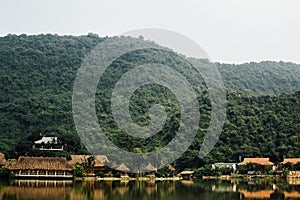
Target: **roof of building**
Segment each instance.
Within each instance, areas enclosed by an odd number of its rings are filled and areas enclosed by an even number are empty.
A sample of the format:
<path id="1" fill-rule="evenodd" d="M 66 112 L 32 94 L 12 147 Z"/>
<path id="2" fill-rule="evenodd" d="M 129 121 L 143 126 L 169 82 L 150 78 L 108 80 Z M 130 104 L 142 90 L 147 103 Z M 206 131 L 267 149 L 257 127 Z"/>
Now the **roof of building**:
<path id="1" fill-rule="evenodd" d="M 238 163 L 228 163 L 218 162 L 220 163 L 215 163 L 212 165 L 234 165 Z"/>
<path id="2" fill-rule="evenodd" d="M 293 164 L 298 164 L 296 163 L 300 162 L 300 158 L 284 158 L 283 162 L 281 162 L 281 164 L 285 164 L 289 162 Z"/>
<path id="3" fill-rule="evenodd" d="M 237 165 L 245 165 L 249 163 L 254 163 L 262 165 L 274 165 L 274 163 L 269 161 L 269 158 L 244 158 L 243 162 L 242 162 Z"/>
<path id="4" fill-rule="evenodd" d="M 143 171 L 155 171 L 158 169 L 149 163 L 146 167 L 143 168 Z"/>
<path id="5" fill-rule="evenodd" d="M 72 170 L 73 166 L 68 163 L 67 164 L 66 158 L 62 157 L 34 157 L 20 156 L 17 162 L 12 162 L 8 164 L 9 169 L 12 170 L 17 170 L 21 169 L 26 170 L 26 169 L 35 170 Z"/>
<path id="6" fill-rule="evenodd" d="M 131 170 L 123 163 L 118 167 L 117 166 L 116 170 L 121 171 L 122 171 L 126 172 L 127 170 L 127 172 Z"/>
<path id="7" fill-rule="evenodd" d="M 104 166 L 106 162 L 107 163 L 110 162 L 107 157 L 108 156 L 102 155 L 99 155 L 95 156 L 95 165 L 93 166 L 97 167 Z"/>
<path id="8" fill-rule="evenodd" d="M 89 157 L 91 157 L 91 155 L 71 155 L 71 159 L 72 160 L 68 161 L 68 163 L 74 166 L 76 163 L 80 163 L 87 162 Z M 105 163 L 109 161 L 107 157 L 108 156 L 102 155 L 99 155 L 95 156 L 95 162 L 94 166 L 96 167 L 100 167 L 104 166 Z"/>
<path id="9" fill-rule="evenodd" d="M 57 144 L 58 142 L 58 138 L 56 137 L 41 137 L 43 138 L 34 142 L 36 144 L 40 144 L 44 143 L 44 144 L 48 143 Z"/>
<path id="10" fill-rule="evenodd" d="M 71 155 L 71 160 L 68 161 L 69 164 L 74 165 L 77 163 L 80 163 L 87 162 L 88 158 L 92 155 Z"/>

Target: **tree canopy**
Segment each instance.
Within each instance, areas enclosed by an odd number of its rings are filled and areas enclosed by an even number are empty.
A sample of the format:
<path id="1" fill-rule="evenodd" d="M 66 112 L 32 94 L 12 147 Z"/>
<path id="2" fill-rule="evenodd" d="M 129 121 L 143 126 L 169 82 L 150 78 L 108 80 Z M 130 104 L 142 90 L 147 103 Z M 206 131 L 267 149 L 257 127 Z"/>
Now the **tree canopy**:
<path id="1" fill-rule="evenodd" d="M 136 90 L 130 101 L 130 111 L 134 122 L 141 125 L 147 125 L 150 121 L 149 108 L 156 104 L 164 105 L 167 116 L 166 124 L 158 134 L 147 139 L 134 138 L 128 135 L 117 127 L 111 112 L 110 101 L 113 88 L 118 79 L 129 70 L 141 64 L 152 62 L 164 64 L 171 66 L 185 76 L 198 93 L 197 97 L 200 105 L 201 120 L 196 138 L 188 150 L 174 163 L 177 168 L 199 167 L 207 163 L 226 161 L 236 162 L 240 156 L 245 157 L 270 157 L 272 161 L 278 162 L 285 157 L 297 157 L 300 153 L 300 141 L 299 137 L 300 127 L 300 66 L 292 63 L 266 61 L 259 63 L 252 62 L 240 65 L 215 63 L 221 73 L 227 92 L 227 114 L 225 124 L 219 141 L 209 155 L 202 160 L 198 159 L 198 153 L 209 125 L 211 112 L 210 97 L 202 78 L 195 73 L 189 62 L 173 52 L 150 49 L 133 52 L 129 55 L 125 55 L 115 60 L 99 81 L 96 96 L 96 104 L 97 116 L 101 125 L 108 136 L 114 143 L 126 150 L 134 152 L 136 148 L 143 152 L 155 151 L 170 142 L 176 133 L 180 122 L 180 113 L 179 104 L 172 92 L 166 88 L 158 85 L 146 85 Z M 31 149 L 32 143 L 42 135 L 58 136 L 62 143 L 66 145 L 64 155 L 88 153 L 80 141 L 75 128 L 72 113 L 72 90 L 77 72 L 85 56 L 99 43 L 106 39 L 93 34 L 85 36 L 61 36 L 48 34 L 31 36 L 23 35 L 10 35 L 0 38 L 0 151 L 12 158 L 22 155 L 38 155 L 39 153 Z M 110 158 L 115 155 L 106 155 Z"/>

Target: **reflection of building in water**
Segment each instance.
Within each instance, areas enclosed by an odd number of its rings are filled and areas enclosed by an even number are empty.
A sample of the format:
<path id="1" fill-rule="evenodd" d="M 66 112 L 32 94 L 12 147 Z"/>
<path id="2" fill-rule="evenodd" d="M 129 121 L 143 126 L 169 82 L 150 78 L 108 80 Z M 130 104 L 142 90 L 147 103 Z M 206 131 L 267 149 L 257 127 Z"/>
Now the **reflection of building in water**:
<path id="1" fill-rule="evenodd" d="M 25 187 L 63 187 L 72 186 L 72 180 L 16 180 L 10 185 L 14 186 Z"/>
<path id="2" fill-rule="evenodd" d="M 296 191 L 290 192 L 284 191 L 284 197 L 287 198 L 300 198 L 300 193 Z"/>
<path id="3" fill-rule="evenodd" d="M 213 185 L 212 187 L 212 191 L 217 192 L 236 192 L 237 190 L 237 185 L 235 184 L 231 185 L 221 185 L 223 186 L 219 185 L 221 186 Z"/>
<path id="4" fill-rule="evenodd" d="M 123 197 L 126 192 L 129 188 L 129 187 L 122 186 L 120 187 L 116 187 L 115 190 Z"/>
<path id="5" fill-rule="evenodd" d="M 186 185 L 193 185 L 194 183 L 194 181 L 192 180 L 181 180 L 181 184 L 182 183 Z"/>
<path id="6" fill-rule="evenodd" d="M 94 189 L 94 196 L 93 194 L 94 198 L 92 199 L 103 200 L 108 198 L 105 198 L 104 190 L 102 189 Z M 78 198 L 77 198 L 78 200 L 80 199 Z M 88 198 L 83 198 L 86 199 Z M 71 197 L 70 199 L 72 199 Z"/>
<path id="7" fill-rule="evenodd" d="M 30 187 L 24 186 L 26 187 L 20 186 L 9 186 L 11 187 L 7 187 L 1 188 L 0 193 L 0 199 L 3 199 L 3 197 L 11 196 L 14 199 L 25 199 L 23 200 L 30 199 L 70 199 L 70 198 L 69 194 L 73 192 L 71 187 Z"/>
<path id="8" fill-rule="evenodd" d="M 148 195 L 149 195 L 154 192 L 157 192 L 157 185 L 156 184 L 153 186 L 145 186 L 145 188 L 144 188 Z"/>
<path id="9" fill-rule="evenodd" d="M 175 185 L 173 184 L 168 187 L 168 192 L 171 193 L 175 191 Z"/>
<path id="10" fill-rule="evenodd" d="M 0 199 L 21 199 L 25 200 L 38 199 L 48 199 L 63 200 L 67 199 L 74 200 L 81 200 L 92 199 L 103 200 L 108 198 L 105 198 L 105 193 L 103 188 L 93 188 L 94 183 L 93 182 L 81 184 L 80 183 L 79 187 L 74 187 L 73 183 L 70 179 L 69 181 L 64 180 L 17 180 L 12 182 L 9 186 L 0 188 Z"/>
<path id="11" fill-rule="evenodd" d="M 240 194 L 241 194 L 240 199 L 246 198 L 255 199 L 270 199 L 271 195 L 271 194 L 275 192 L 274 190 L 263 190 L 251 192 L 246 190 L 239 190 Z"/>

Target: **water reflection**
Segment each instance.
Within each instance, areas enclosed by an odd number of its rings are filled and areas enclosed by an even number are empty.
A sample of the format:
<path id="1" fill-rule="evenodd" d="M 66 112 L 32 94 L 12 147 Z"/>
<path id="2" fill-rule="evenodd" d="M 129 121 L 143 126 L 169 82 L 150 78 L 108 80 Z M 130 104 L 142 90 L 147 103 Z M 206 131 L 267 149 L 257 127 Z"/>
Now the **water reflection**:
<path id="1" fill-rule="evenodd" d="M 77 200 L 110 199 L 114 200 L 125 199 L 141 199 L 145 200 L 150 199 L 172 199 L 176 200 L 187 199 L 219 200 L 240 199 L 300 199 L 300 186 L 296 180 L 277 180 L 260 179 L 256 180 L 239 180 L 223 181 L 219 180 L 191 181 L 158 181 L 154 182 L 142 181 L 110 181 L 88 182 L 59 181 L 49 180 L 22 180 L 0 181 L 0 199 L 48 199 Z"/>

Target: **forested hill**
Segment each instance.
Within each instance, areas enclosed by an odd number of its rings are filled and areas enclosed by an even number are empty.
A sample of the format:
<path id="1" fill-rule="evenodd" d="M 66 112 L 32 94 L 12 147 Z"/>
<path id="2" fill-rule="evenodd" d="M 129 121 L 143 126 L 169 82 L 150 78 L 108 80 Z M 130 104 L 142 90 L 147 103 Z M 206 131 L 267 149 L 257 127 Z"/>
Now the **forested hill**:
<path id="1" fill-rule="evenodd" d="M 223 64 L 217 63 L 218 68 L 224 79 L 224 82 L 227 88 L 231 90 L 236 90 L 240 91 L 254 95 L 276 95 L 284 93 L 291 93 L 300 90 L 300 66 L 293 63 L 287 63 L 280 61 L 281 62 L 263 61 L 265 62 L 256 63 L 254 62 L 237 65 L 231 64 Z"/>
<path id="2" fill-rule="evenodd" d="M 62 36 L 46 34 L 33 36 L 19 35 L 10 35 L 0 38 L 0 151 L 11 157 L 22 155 L 40 155 L 41 152 L 31 150 L 32 142 L 40 137 L 40 132 L 44 135 L 57 135 L 66 146 L 65 154 L 80 153 L 88 153 L 81 144 L 75 129 L 72 114 L 72 91 L 77 71 L 84 58 L 97 44 L 105 39 L 93 34 L 85 36 Z M 300 66 L 292 63 L 266 61 L 259 63 L 250 63 L 239 65 L 222 64 L 216 63 L 228 92 L 227 118 L 223 132 L 215 149 L 205 158 L 204 162 L 225 161 L 237 161 L 238 156 L 265 156 L 277 161 L 285 157 L 299 156 L 300 152 L 300 109 L 300 73 Z M 174 65 L 175 68 L 181 68 L 187 76 L 192 74 L 189 64 L 184 61 L 174 53 L 161 51 L 137 52 L 130 56 L 122 57 L 113 63 L 114 67 L 107 74 L 99 85 L 97 105 L 98 117 L 107 124 L 102 124 L 114 142 L 120 145 L 126 145 L 125 149 L 131 150 L 137 147 L 144 151 L 151 151 L 155 147 L 161 147 L 170 141 L 174 136 L 177 126 L 178 106 L 174 96 L 167 91 L 160 96 L 169 100 L 159 101 L 151 91 L 163 91 L 158 86 L 141 88 L 133 98 L 132 115 L 141 124 L 147 124 L 149 117 L 147 110 L 153 102 L 168 106 L 170 113 L 169 123 L 157 138 L 152 138 L 153 145 L 126 136 L 115 128 L 110 112 L 108 108 L 111 89 L 108 87 L 116 81 L 110 75 L 114 74 L 118 75 L 124 72 L 122 66 L 136 66 L 139 62 L 152 61 Z M 201 107 L 201 122 L 198 135 L 190 149 L 175 164 L 181 168 L 194 166 L 204 163 L 196 157 L 209 123 L 210 110 L 209 97 L 201 85 L 201 77 L 191 77 L 196 90 L 204 92 L 198 96 Z M 144 101 L 140 96 L 146 96 Z"/>

